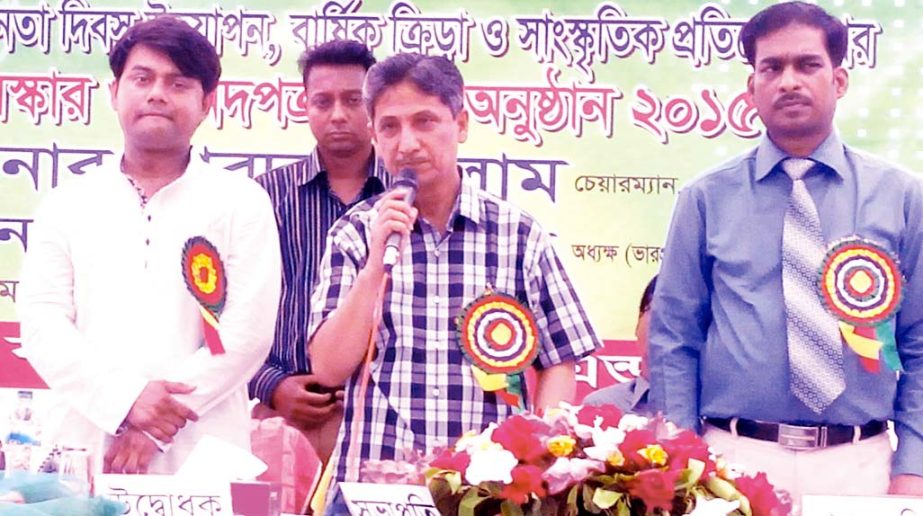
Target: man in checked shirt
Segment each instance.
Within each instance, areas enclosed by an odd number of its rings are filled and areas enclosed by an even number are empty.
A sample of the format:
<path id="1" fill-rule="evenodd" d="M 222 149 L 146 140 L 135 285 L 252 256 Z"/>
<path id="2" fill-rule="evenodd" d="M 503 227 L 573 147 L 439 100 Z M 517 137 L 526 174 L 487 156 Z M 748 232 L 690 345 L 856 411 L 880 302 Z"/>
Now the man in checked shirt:
<path id="1" fill-rule="evenodd" d="M 599 342 L 553 249 L 549 237 L 530 216 L 510 204 L 480 190 L 457 166 L 457 148 L 468 136 L 468 114 L 463 105 L 463 80 L 458 70 L 448 59 L 400 53 L 370 68 L 364 89 L 375 148 L 391 174 L 410 167 L 416 172 L 419 188 L 412 206 L 404 201 L 405 191 L 391 191 L 358 205 L 337 222 L 331 230 L 311 304 L 309 353 L 320 383 L 331 385 L 347 383 L 345 415 L 331 463 L 334 467 L 327 514 L 343 514 L 344 508 L 335 482 L 354 480 L 360 462 L 371 459 L 400 459 L 404 450 L 428 451 L 469 431 L 512 416 L 514 409 L 493 392 L 486 392 L 478 384 L 459 344 L 456 319 L 467 305 L 490 289 L 520 299 L 536 320 L 537 334 L 536 381 L 533 410 L 572 400 L 575 390 L 575 362 L 597 349 Z M 381 325 L 372 327 L 377 294 L 386 272 L 383 262 L 385 241 L 391 233 L 400 233 L 402 250 L 383 298 Z M 359 402 L 362 365 L 373 330 L 376 350 L 364 399 Z M 357 423 L 356 403 L 365 407 Z"/>

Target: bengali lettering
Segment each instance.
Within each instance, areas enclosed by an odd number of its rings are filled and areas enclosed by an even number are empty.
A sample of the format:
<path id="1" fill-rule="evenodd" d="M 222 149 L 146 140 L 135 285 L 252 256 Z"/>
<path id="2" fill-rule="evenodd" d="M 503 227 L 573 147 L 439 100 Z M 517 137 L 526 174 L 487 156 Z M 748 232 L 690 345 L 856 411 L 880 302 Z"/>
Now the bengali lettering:
<path id="1" fill-rule="evenodd" d="M 20 45 L 27 48 L 39 48 L 45 54 L 50 54 L 51 30 L 52 21 L 57 17 L 55 10 L 49 7 L 45 2 L 41 2 L 37 7 L 26 8 L 16 7 L 8 7 L 0 8 L 0 45 L 5 46 L 7 53 L 13 54 Z"/>
<path id="2" fill-rule="evenodd" d="M 29 174 L 35 192 L 40 192 L 40 171 L 45 170 L 49 171 L 48 185 L 52 188 L 58 187 L 59 171 L 64 170 L 68 171 L 71 175 L 80 176 L 86 173 L 88 167 L 95 167 L 101 165 L 105 156 L 112 155 L 112 151 L 105 149 L 69 148 L 60 147 L 54 141 L 51 148 L 13 147 L 0 147 L 0 169 L 9 176 Z"/>
<path id="3" fill-rule="evenodd" d="M 243 80 L 221 80 L 216 90 L 216 99 L 213 116 L 218 129 L 223 128 L 227 119 L 237 119 L 241 126 L 248 129 L 252 128 L 254 110 L 270 113 L 280 128 L 286 128 L 291 124 L 307 124 L 307 103 L 303 84 L 299 81 L 288 81 L 278 76 L 275 81 L 258 82 Z"/>
<path id="4" fill-rule="evenodd" d="M 362 0 L 351 0 L 345 3 L 337 0 L 330 0 L 317 9 L 306 14 L 289 14 L 289 23 L 292 28 L 291 32 L 297 42 L 305 49 L 311 48 L 321 43 L 335 39 L 350 39 L 363 42 L 372 50 L 376 49 L 383 43 L 383 33 L 388 24 L 384 16 L 380 15 L 370 15 L 357 13 L 362 5 Z"/>
<path id="5" fill-rule="evenodd" d="M 0 281 L 0 298 L 5 297 L 9 297 L 14 304 L 16 301 L 16 294 L 17 288 L 19 281 L 15 280 L 5 279 Z"/>
<path id="6" fill-rule="evenodd" d="M 28 230 L 29 226 L 33 221 L 33 219 L 17 218 L 0 218 L 0 242 L 12 242 L 14 237 L 18 239 L 24 252 L 28 250 Z"/>
<path id="7" fill-rule="evenodd" d="M 657 175 L 651 176 L 622 176 L 614 175 L 580 175 L 575 179 L 574 187 L 577 192 L 596 192 L 608 194 L 627 194 L 658 195 L 668 192 L 675 195 L 678 177 Z"/>
<path id="8" fill-rule="evenodd" d="M 450 60 L 468 61 L 469 55 L 470 31 L 476 24 L 466 10 L 461 10 L 456 18 L 423 15 L 417 7 L 408 1 L 399 1 L 392 6 L 390 16 L 393 28 L 392 49 L 395 53 L 406 52 L 414 52 L 429 55 L 443 56 Z"/>
<path id="9" fill-rule="evenodd" d="M 474 85 L 466 87 L 465 93 L 468 108 L 474 120 L 492 126 L 501 134 L 507 134 L 510 130 L 516 140 L 528 142 L 538 147 L 543 144 L 542 132 L 559 132 L 566 129 L 577 137 L 582 136 L 585 123 L 595 123 L 601 126 L 603 134 L 610 138 L 614 131 L 615 102 L 623 96 L 616 87 L 584 86 L 575 81 L 569 87 L 558 85 L 559 70 L 548 68 L 546 72 L 547 86 Z"/>
<path id="10" fill-rule="evenodd" d="M 50 118 L 57 126 L 67 122 L 74 122 L 86 125 L 90 124 L 93 91 L 100 85 L 92 76 L 75 74 L 60 74 L 53 68 L 47 75 L 37 74 L 0 74 L 0 121 L 5 123 L 9 121 L 10 111 L 14 109 L 25 114 L 34 125 L 41 125 L 46 118 Z"/>

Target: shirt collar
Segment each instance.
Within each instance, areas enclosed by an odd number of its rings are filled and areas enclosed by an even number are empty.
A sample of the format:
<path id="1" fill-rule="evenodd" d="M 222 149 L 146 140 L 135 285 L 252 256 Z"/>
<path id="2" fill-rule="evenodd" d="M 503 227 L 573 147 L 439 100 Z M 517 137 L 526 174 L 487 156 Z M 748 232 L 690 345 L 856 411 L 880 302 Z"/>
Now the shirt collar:
<path id="1" fill-rule="evenodd" d="M 173 181 L 164 186 L 175 184 L 180 184 L 186 181 L 185 178 L 198 175 L 209 166 L 204 160 L 199 149 L 194 146 L 190 146 L 189 151 L 189 159 L 185 171 Z M 125 151 L 124 148 L 118 154 L 118 159 L 114 161 L 111 169 L 115 176 L 121 178 L 130 183 L 122 169 L 122 165 Z"/>
<path id="2" fill-rule="evenodd" d="M 325 171 L 320 161 L 319 150 L 316 148 L 307 158 L 304 163 L 305 166 L 300 167 L 297 173 L 296 182 L 297 186 L 304 186 L 316 179 L 319 174 Z M 392 180 L 391 176 L 384 167 L 382 162 L 378 160 L 373 149 L 368 164 L 368 177 L 377 179 L 386 190 L 390 187 Z"/>
<path id="3" fill-rule="evenodd" d="M 468 175 L 463 173 L 461 167 L 458 167 L 458 172 L 461 178 L 460 185 L 460 192 L 457 198 L 453 213 L 471 220 L 474 224 L 479 224 L 482 217 L 483 208 L 479 194 L 480 190 L 479 184 L 475 184 L 473 179 Z"/>
<path id="4" fill-rule="evenodd" d="M 299 167 L 296 179 L 297 186 L 303 186 L 314 180 L 322 170 L 317 148 L 315 148 L 313 152 L 308 156 L 304 163 L 304 166 Z"/>
<path id="5" fill-rule="evenodd" d="M 845 148 L 835 129 L 807 158 L 823 164 L 842 177 L 847 169 L 847 162 L 845 154 Z M 756 152 L 755 171 L 755 177 L 757 181 L 764 179 L 781 161 L 791 157 L 775 145 L 768 136 L 763 136 Z"/>

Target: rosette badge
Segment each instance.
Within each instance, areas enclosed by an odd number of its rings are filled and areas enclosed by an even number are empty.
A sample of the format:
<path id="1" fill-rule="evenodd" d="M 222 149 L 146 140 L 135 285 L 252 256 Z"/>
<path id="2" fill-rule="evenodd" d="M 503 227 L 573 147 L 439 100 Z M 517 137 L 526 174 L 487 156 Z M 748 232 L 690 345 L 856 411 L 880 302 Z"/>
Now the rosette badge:
<path id="1" fill-rule="evenodd" d="M 494 392 L 508 404 L 519 410 L 525 409 L 522 393 L 522 372 L 532 364 L 538 352 L 538 339 L 535 320 L 530 310 L 513 297 L 488 288 L 487 292 L 466 306 L 457 321 L 461 349 L 472 364 L 473 375 L 485 391 Z"/>
<path id="2" fill-rule="evenodd" d="M 212 243 L 202 236 L 196 236 L 188 239 L 183 247 L 182 256 L 182 273 L 186 286 L 198 303 L 203 323 L 203 332 L 206 344 L 212 354 L 224 354 L 224 348 L 219 335 L 219 318 L 226 301 L 227 291 L 227 280 L 223 263 L 217 249 Z"/>
<path id="3" fill-rule="evenodd" d="M 891 370 L 898 371 L 901 367 L 893 331 L 889 322 L 898 312 L 902 300 L 903 288 L 903 278 L 896 258 L 890 255 L 883 246 L 868 240 L 852 237 L 833 243 L 826 256 L 821 270 L 820 295 L 828 311 L 838 318 L 842 336 L 847 345 L 860 356 L 864 368 L 871 372 L 878 372 L 881 358 Z"/>

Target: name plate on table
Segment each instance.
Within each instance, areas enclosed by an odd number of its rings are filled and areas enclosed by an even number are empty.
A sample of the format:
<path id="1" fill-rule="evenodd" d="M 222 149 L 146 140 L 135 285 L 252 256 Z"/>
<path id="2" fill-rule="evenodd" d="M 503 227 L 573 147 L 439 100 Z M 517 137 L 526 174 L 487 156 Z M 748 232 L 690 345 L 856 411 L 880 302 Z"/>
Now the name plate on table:
<path id="1" fill-rule="evenodd" d="M 355 483 L 340 483 L 339 486 L 347 503 L 352 516 L 386 515 L 401 516 L 440 516 L 427 487 L 416 485 L 391 484 Z"/>
<path id="2" fill-rule="evenodd" d="M 916 498 L 896 496 L 834 496 L 806 495 L 802 498 L 802 516 L 865 516 L 873 514 L 877 516 L 923 516 L 923 498 Z"/>
<path id="3" fill-rule="evenodd" d="M 136 515 L 140 516 L 152 514 L 168 516 L 232 516 L 232 506 L 230 494 L 230 484 L 226 481 L 210 481 L 206 479 L 177 478 L 169 475 L 110 475 L 102 474 L 94 476 L 95 494 L 124 503 L 126 507 L 125 515 Z"/>

